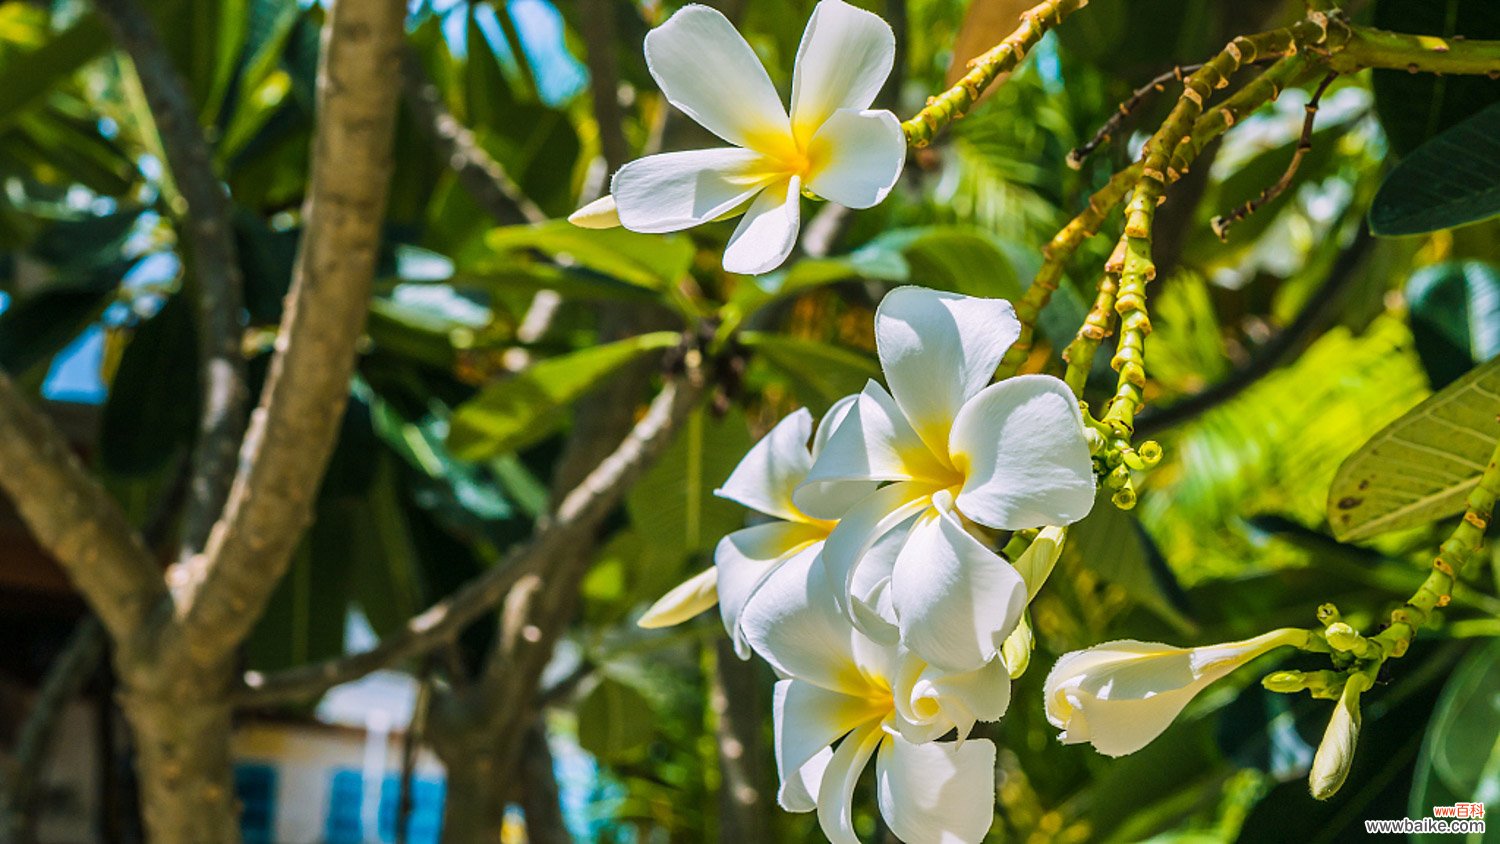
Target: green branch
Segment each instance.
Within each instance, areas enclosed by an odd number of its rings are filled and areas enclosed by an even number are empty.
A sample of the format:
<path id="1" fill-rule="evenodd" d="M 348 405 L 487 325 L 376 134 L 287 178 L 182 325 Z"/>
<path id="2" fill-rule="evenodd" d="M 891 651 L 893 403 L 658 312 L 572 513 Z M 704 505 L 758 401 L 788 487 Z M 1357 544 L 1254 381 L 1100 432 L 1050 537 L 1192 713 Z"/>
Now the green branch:
<path id="1" fill-rule="evenodd" d="M 967 112 L 978 100 L 986 88 L 1001 74 L 1013 70 L 1044 34 L 1070 14 L 1087 5 L 1090 0 L 1047 0 L 1021 13 L 1021 26 L 997 45 L 969 62 L 970 70 L 954 85 L 945 91 L 928 99 L 926 106 L 901 125 L 911 146 L 922 147 L 929 143 L 942 128 Z"/>

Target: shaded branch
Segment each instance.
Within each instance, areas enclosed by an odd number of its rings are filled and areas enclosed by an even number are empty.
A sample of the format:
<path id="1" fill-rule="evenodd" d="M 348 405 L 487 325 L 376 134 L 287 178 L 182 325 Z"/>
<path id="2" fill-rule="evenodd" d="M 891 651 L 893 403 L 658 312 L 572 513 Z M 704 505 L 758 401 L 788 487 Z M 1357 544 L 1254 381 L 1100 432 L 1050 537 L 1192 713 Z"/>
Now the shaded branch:
<path id="1" fill-rule="evenodd" d="M 0 483 L 38 543 L 59 563 L 117 641 L 128 639 L 142 629 L 153 610 L 168 596 L 158 564 L 115 501 L 85 469 L 51 421 L 29 404 L 8 376 L 0 372 Z"/>
<path id="2" fill-rule="evenodd" d="M 466 192 L 497 222 L 504 226 L 543 222 L 548 216 L 528 198 L 494 158 L 479 144 L 472 131 L 455 118 L 444 104 L 441 91 L 426 75 L 419 55 L 407 47 L 401 62 L 401 83 L 404 100 L 416 123 L 436 147 Z"/>
<path id="3" fill-rule="evenodd" d="M 1305 107 L 1305 115 L 1298 142 L 1288 166 L 1274 184 L 1261 191 L 1259 195 L 1228 213 L 1214 217 L 1210 224 L 1216 236 L 1222 241 L 1227 241 L 1227 234 L 1230 227 L 1248 217 L 1261 207 L 1278 197 L 1289 187 L 1305 156 L 1312 148 L 1312 138 L 1315 120 L 1321 98 L 1328 87 L 1337 77 L 1337 73 L 1330 73 L 1319 83 Z"/>
<path id="4" fill-rule="evenodd" d="M 703 388 L 694 377 L 669 382 L 623 442 L 575 487 L 563 500 L 553 517 L 539 522 L 531 540 L 511 550 L 504 559 L 448 597 L 409 621 L 402 630 L 385 638 L 369 651 L 269 675 L 248 672 L 239 702 L 243 705 L 262 705 L 313 697 L 339 684 L 349 682 L 408 657 L 422 654 L 451 640 L 467 626 L 492 610 L 522 576 L 536 573 L 580 535 L 594 530 L 621 500 L 630 486 L 666 448 L 675 432 L 695 404 Z"/>
<path id="5" fill-rule="evenodd" d="M 601 150 L 609 175 L 616 172 L 630 159 L 630 148 L 624 133 L 624 115 L 619 103 L 619 84 L 615 46 L 616 38 L 615 5 L 607 0 L 579 0 L 582 23 L 581 30 L 585 42 L 590 91 L 596 122 L 598 126 Z"/>
<path id="6" fill-rule="evenodd" d="M 1172 81 L 1183 82 L 1185 75 L 1195 72 L 1202 67 L 1202 63 L 1178 66 L 1160 74 L 1134 91 L 1132 96 L 1118 106 L 1116 110 L 1095 133 L 1091 139 L 1068 153 L 1065 161 L 1071 169 L 1081 169 L 1084 162 L 1095 150 L 1104 144 L 1110 142 L 1123 123 L 1151 94 L 1164 91 L 1167 83 Z"/>
<path id="7" fill-rule="evenodd" d="M 201 550 L 224 504 L 235 470 L 235 460 L 244 428 L 249 393 L 242 344 L 243 290 L 232 226 L 231 202 L 215 171 L 210 149 L 198 124 L 187 90 L 146 11 L 134 0 L 94 0 L 119 45 L 130 58 L 150 108 L 172 178 L 187 207 L 174 214 L 186 240 L 193 273 L 191 285 L 197 301 L 197 333 L 201 400 L 200 421 L 191 460 L 191 471 L 181 541 L 183 559 Z"/>
<path id="8" fill-rule="evenodd" d="M 311 518 L 317 488 L 335 444 L 355 359 L 355 346 L 363 331 L 390 181 L 397 91 L 406 5 L 400 0 L 342 0 L 332 6 L 323 32 L 318 83 L 317 122 L 303 232 L 286 309 L 267 383 L 240 455 L 240 467 L 222 517 L 215 526 L 203 554 L 178 567 L 173 585 L 186 646 L 204 665 L 228 654 L 248 633 L 288 565 L 292 551 Z"/>
<path id="9" fill-rule="evenodd" d="M 67 706 L 81 691 L 105 652 L 106 634 L 96 617 L 88 616 L 78 624 L 62 651 L 50 667 L 28 717 L 22 725 L 6 775 L 0 779 L 0 841 L 22 841 L 31 839 L 33 820 L 32 815 L 36 789 L 61 718 Z"/>
<path id="10" fill-rule="evenodd" d="M 1137 436 L 1147 437 L 1195 418 L 1233 399 L 1245 390 L 1286 363 L 1337 316 L 1345 292 L 1357 277 L 1357 271 L 1375 241 L 1361 223 L 1354 240 L 1339 256 L 1323 282 L 1310 296 L 1307 305 L 1294 321 L 1258 350 L 1248 363 L 1214 385 L 1162 409 L 1143 412 L 1135 423 Z"/>

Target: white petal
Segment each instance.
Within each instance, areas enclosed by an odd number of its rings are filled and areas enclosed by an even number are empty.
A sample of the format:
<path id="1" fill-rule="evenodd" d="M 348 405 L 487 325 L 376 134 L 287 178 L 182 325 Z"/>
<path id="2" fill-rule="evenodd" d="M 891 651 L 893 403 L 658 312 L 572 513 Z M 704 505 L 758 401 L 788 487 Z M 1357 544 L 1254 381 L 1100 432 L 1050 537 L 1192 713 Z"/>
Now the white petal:
<path id="1" fill-rule="evenodd" d="M 895 37 L 890 25 L 877 15 L 837 0 L 824 0 L 816 6 L 804 32 L 795 60 L 792 95 L 793 124 L 796 137 L 804 142 L 839 109 L 864 109 L 869 107 L 890 75 L 895 57 Z"/>
<path id="2" fill-rule="evenodd" d="M 859 776 L 876 748 L 885 740 L 889 740 L 877 722 L 851 733 L 836 749 L 824 773 L 817 798 L 819 824 L 831 844 L 861 844 L 853 829 L 852 812 L 853 792 Z"/>
<path id="3" fill-rule="evenodd" d="M 749 148 L 764 147 L 769 139 L 791 138 L 787 114 L 765 68 L 745 40 L 719 11 L 706 6 L 694 4 L 685 6 L 645 37 L 645 55 L 649 70 L 670 102 L 703 126 L 730 143 Z"/>
<path id="4" fill-rule="evenodd" d="M 761 585 L 778 567 L 793 555 L 824 539 L 825 534 L 822 528 L 793 522 L 771 522 L 732 532 L 720 540 L 715 549 L 715 570 L 717 574 L 717 591 L 721 617 L 739 655 L 748 659 L 749 647 L 740 626 L 740 617 L 746 604 Z"/>
<path id="5" fill-rule="evenodd" d="M 637 621 L 639 627 L 651 629 L 672 626 L 692 618 L 715 605 L 718 601 L 717 583 L 718 573 L 714 568 L 709 568 L 675 587 L 652 605 Z"/>
<path id="6" fill-rule="evenodd" d="M 1026 606 L 1026 584 L 1014 567 L 969 534 L 952 512 L 929 511 L 912 531 L 893 569 L 891 592 L 903 644 L 928 661 L 948 671 L 967 671 L 978 669 L 996 657 Z M 947 498 L 947 493 L 939 493 L 934 499 Z"/>
<path id="7" fill-rule="evenodd" d="M 809 444 L 812 427 L 812 415 L 804 408 L 785 417 L 754 445 L 715 494 L 741 504 L 764 514 L 789 521 L 806 521 L 803 515 L 792 503 L 792 493 L 805 477 L 812 463 Z"/>
<path id="8" fill-rule="evenodd" d="M 885 481 L 922 480 L 937 486 L 946 486 L 958 476 L 944 466 L 912 429 L 890 395 L 874 381 L 868 383 L 854 407 L 823 444 L 804 483 L 792 496 L 800 510 L 816 517 L 831 518 L 821 510 L 826 492 L 819 484 L 849 481 Z"/>
<path id="9" fill-rule="evenodd" d="M 793 175 L 790 179 L 769 184 L 753 201 L 727 243 L 723 259 L 724 269 L 729 272 L 752 275 L 766 273 L 781 265 L 790 254 L 796 242 L 800 226 L 800 178 Z"/>
<path id="10" fill-rule="evenodd" d="M 1066 536 L 1066 527 L 1044 527 L 1013 564 L 1027 585 L 1028 601 L 1034 599 L 1052 571 L 1061 554 Z"/>
<path id="11" fill-rule="evenodd" d="M 828 574 L 826 585 L 840 608 L 847 610 L 857 568 L 870 550 L 879 540 L 907 519 L 929 507 L 932 489 L 912 482 L 890 484 L 874 492 L 845 514 L 829 535 L 823 547 L 822 568 Z"/>
<path id="12" fill-rule="evenodd" d="M 854 209 L 869 208 L 883 201 L 900 177 L 906 159 L 906 140 L 899 121 L 892 112 L 881 110 L 840 110 L 832 115 L 815 134 L 809 146 L 808 157 L 811 162 L 807 187 L 816 195 Z"/>
<path id="13" fill-rule="evenodd" d="M 947 742 L 913 744 L 899 737 L 891 737 L 882 747 L 877 763 L 877 789 L 881 813 L 894 834 L 907 844 L 952 844 L 981 841 L 991 826 L 996 798 L 994 776 L 996 748 L 989 740 L 976 740 L 958 744 Z"/>
<path id="14" fill-rule="evenodd" d="M 935 454 L 948 455 L 951 428 L 963 404 L 989 383 L 1004 353 L 1020 334 L 1020 324 L 1009 301 L 972 297 L 911 286 L 895 289 L 886 295 L 877 309 L 875 323 L 878 353 L 892 396 L 913 428 Z"/>
<path id="15" fill-rule="evenodd" d="M 575 211 L 568 217 L 568 221 L 577 227 L 592 229 L 604 229 L 622 226 L 614 196 L 607 194 Z"/>
<path id="16" fill-rule="evenodd" d="M 860 394 L 856 393 L 844 397 L 833 403 L 818 424 L 814 434 L 811 452 L 814 459 L 819 454 L 831 435 L 855 407 Z"/>
<path id="17" fill-rule="evenodd" d="M 1077 401 L 1062 381 L 1046 375 L 1026 375 L 1007 379 L 983 390 L 963 406 L 952 429 L 951 449 L 955 463 L 962 467 L 967 477 L 957 499 L 958 509 L 975 521 L 996 529 L 1017 529 L 1069 524 L 1084 518 L 1092 508 L 1095 492 L 1092 465 Z"/>
<path id="18" fill-rule="evenodd" d="M 777 177 L 766 172 L 765 159 L 758 153 L 734 147 L 665 153 L 649 156 L 628 163 L 614 175 L 611 186 L 621 224 L 632 231 L 654 233 L 677 231 L 715 219 L 741 209 Z"/>
<path id="19" fill-rule="evenodd" d="M 778 804 L 785 810 L 791 812 L 810 812 L 816 810 L 818 790 L 827 767 L 833 756 L 832 747 L 825 747 L 791 775 L 782 779 L 778 791 Z"/>
<path id="20" fill-rule="evenodd" d="M 820 566 L 814 567 L 819 552 L 814 548 L 800 553 L 780 566 L 755 592 L 740 617 L 741 628 L 753 649 L 783 676 L 806 681 L 830 691 L 859 696 L 869 694 L 870 684 L 858 670 L 854 657 L 852 640 L 856 633 L 829 593 Z"/>
<path id="21" fill-rule="evenodd" d="M 877 539 L 868 551 L 862 556 L 854 570 L 850 586 L 852 618 L 858 630 L 877 642 L 889 646 L 900 641 L 895 612 L 890 597 L 890 582 L 895 563 L 911 529 L 918 517 L 913 516 Z"/>
<path id="22" fill-rule="evenodd" d="M 837 520 L 855 504 L 877 488 L 879 482 L 854 480 L 845 481 L 819 482 L 801 485 L 794 493 L 794 501 L 799 501 L 808 506 L 807 513 L 816 513 L 818 519 Z M 820 421 L 814 434 L 811 453 L 814 459 L 819 455 L 833 433 L 855 407 L 861 394 L 854 394 L 841 399 L 833 405 Z"/>
<path id="23" fill-rule="evenodd" d="M 773 723 L 775 735 L 775 755 L 779 777 L 783 784 L 796 779 L 797 773 L 820 753 L 840 738 L 859 727 L 878 720 L 883 716 L 868 700 L 829 691 L 798 680 L 783 680 L 776 683 L 773 700 Z"/>

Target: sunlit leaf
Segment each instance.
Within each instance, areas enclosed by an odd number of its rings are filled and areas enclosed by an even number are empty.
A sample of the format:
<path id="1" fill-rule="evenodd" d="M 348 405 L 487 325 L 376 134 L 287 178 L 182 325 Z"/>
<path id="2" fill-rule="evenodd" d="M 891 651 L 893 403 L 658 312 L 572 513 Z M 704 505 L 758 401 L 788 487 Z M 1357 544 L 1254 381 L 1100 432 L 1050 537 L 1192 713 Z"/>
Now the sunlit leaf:
<path id="1" fill-rule="evenodd" d="M 1346 541 L 1357 541 L 1390 531 L 1422 525 L 1463 511 L 1466 496 L 1475 487 L 1500 434 L 1500 359 L 1481 366 L 1416 407 L 1379 432 L 1341 465 L 1329 491 L 1327 514 L 1336 538 Z"/>
<path id="2" fill-rule="evenodd" d="M 559 422 L 558 411 L 600 383 L 618 369 L 646 352 L 670 347 L 679 342 L 681 336 L 674 332 L 655 332 L 541 361 L 515 376 L 491 385 L 456 410 L 452 418 L 447 442 L 456 458 L 468 460 L 483 459 L 533 443 L 549 434 Z"/>

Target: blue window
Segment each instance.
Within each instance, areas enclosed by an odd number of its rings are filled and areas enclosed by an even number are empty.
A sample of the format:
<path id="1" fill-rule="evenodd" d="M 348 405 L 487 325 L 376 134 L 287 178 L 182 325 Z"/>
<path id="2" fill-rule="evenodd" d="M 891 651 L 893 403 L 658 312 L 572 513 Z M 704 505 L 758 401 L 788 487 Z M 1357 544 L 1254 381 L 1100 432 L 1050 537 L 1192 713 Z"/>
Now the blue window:
<path id="1" fill-rule="evenodd" d="M 272 765 L 261 763 L 242 763 L 236 765 L 234 771 L 234 785 L 236 796 L 242 807 L 240 822 L 243 841 L 247 844 L 272 844 L 275 840 L 275 806 L 277 786 L 277 771 Z"/>
<path id="2" fill-rule="evenodd" d="M 396 829 L 400 792 L 400 778 L 398 773 L 387 773 L 381 780 L 377 830 L 374 835 L 367 838 L 364 832 L 362 813 L 364 797 L 364 782 L 362 772 L 350 769 L 342 769 L 334 771 L 325 831 L 327 844 L 364 844 L 369 841 L 391 844 L 396 840 Z M 439 844 L 445 787 L 443 779 L 416 777 L 412 783 L 412 806 L 407 818 L 407 843 L 412 844 Z"/>

